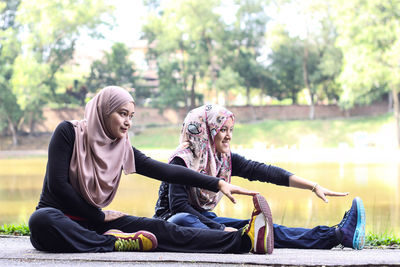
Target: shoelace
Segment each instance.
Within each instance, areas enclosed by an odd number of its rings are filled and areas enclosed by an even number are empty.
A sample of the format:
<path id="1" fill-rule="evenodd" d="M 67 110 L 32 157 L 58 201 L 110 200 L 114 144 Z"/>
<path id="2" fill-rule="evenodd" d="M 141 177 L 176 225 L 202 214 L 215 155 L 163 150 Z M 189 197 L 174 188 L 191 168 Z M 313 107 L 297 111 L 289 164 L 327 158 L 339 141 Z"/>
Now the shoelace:
<path id="1" fill-rule="evenodd" d="M 241 233 L 242 237 L 246 232 L 247 234 L 248 228 L 251 226 L 249 224 L 248 224 L 244 226 L 242 230 L 242 235 Z"/>
<path id="2" fill-rule="evenodd" d="M 128 240 L 120 239 L 116 241 L 117 243 L 117 250 L 122 251 L 126 251 L 126 250 L 130 251 L 135 250 L 140 250 L 140 246 L 139 241 L 138 239 L 132 240 Z"/>
<path id="3" fill-rule="evenodd" d="M 335 228 L 343 227 L 344 223 L 346 222 L 350 212 L 350 210 L 346 211 L 343 217 L 343 218 L 340 223 L 333 226 L 331 227 L 337 227 Z"/>

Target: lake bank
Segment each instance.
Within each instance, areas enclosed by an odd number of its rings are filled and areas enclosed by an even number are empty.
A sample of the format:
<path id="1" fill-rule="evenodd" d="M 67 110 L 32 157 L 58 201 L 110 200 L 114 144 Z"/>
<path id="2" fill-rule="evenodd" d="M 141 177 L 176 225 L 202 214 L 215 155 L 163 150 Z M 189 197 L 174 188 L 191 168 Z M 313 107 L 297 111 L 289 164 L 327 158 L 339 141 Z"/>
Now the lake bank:
<path id="1" fill-rule="evenodd" d="M 262 162 L 272 163 L 279 162 L 296 162 L 307 163 L 312 162 L 316 163 L 321 162 L 352 163 L 358 164 L 367 163 L 400 163 L 400 149 L 367 148 L 350 148 L 346 147 L 342 148 L 311 148 L 307 149 L 291 148 L 270 148 L 266 149 L 260 148 L 241 148 L 240 146 L 232 149 L 232 153 L 238 153 L 250 159 Z M 47 157 L 47 150 L 42 149 L 38 150 L 0 150 L 0 159 L 32 157 Z M 155 159 L 166 161 L 174 150 L 168 149 L 140 149 L 138 146 L 137 148 L 147 155 Z"/>

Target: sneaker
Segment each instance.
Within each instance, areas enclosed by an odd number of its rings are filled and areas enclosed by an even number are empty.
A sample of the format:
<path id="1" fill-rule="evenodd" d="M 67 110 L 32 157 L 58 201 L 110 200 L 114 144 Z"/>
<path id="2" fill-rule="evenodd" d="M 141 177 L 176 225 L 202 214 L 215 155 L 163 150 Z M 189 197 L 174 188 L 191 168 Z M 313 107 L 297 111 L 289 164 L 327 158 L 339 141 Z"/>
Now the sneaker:
<path id="1" fill-rule="evenodd" d="M 271 211 L 267 202 L 264 197 L 259 194 L 253 196 L 254 209 L 251 218 L 250 223 L 245 227 L 244 231 L 250 238 L 252 243 L 252 247 L 251 252 L 258 254 L 272 254 L 274 246 L 273 226 L 272 217 Z"/>
<path id="2" fill-rule="evenodd" d="M 362 200 L 358 197 L 353 199 L 351 209 L 345 213 L 344 217 L 335 230 L 337 236 L 340 242 L 344 247 L 348 247 L 359 250 L 363 249 L 365 242 L 365 212 Z"/>
<path id="3" fill-rule="evenodd" d="M 158 243 L 155 235 L 149 232 L 145 231 L 140 231 L 133 233 L 126 233 L 116 229 L 111 229 L 104 233 L 104 235 L 111 235 L 117 238 L 115 245 L 115 251 L 151 251 L 157 248 Z"/>

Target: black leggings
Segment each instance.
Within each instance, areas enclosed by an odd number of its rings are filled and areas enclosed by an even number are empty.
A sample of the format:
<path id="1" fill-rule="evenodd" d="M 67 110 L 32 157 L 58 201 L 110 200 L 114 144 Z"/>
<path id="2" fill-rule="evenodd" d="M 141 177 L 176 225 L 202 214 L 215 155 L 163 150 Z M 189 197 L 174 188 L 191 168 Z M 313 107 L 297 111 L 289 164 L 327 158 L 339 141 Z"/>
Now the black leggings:
<path id="1" fill-rule="evenodd" d="M 36 210 L 31 216 L 29 222 L 29 226 L 31 233 L 30 239 L 33 246 L 38 250 L 52 252 L 108 252 L 113 251 L 116 238 L 109 235 L 101 235 L 109 229 L 117 229 L 129 233 L 144 230 L 151 232 L 157 237 L 158 243 L 157 251 L 182 252 L 209 253 L 246 253 L 250 251 L 251 243 L 247 235 L 242 235 L 241 230 L 234 232 L 228 232 L 217 230 L 183 227 L 158 219 L 130 216 L 125 216 L 110 222 L 94 223 L 86 221 L 82 222 L 72 220 L 57 209 L 48 207 Z"/>

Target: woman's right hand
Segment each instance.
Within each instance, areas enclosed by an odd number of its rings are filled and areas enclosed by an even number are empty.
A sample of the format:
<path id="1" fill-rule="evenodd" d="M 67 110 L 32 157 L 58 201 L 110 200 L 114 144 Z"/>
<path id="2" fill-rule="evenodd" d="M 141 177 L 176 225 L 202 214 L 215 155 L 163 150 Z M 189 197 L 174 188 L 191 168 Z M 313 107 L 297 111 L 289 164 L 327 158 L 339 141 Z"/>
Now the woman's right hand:
<path id="1" fill-rule="evenodd" d="M 104 222 L 107 222 L 115 220 L 128 214 L 119 211 L 107 210 L 102 212 L 105 214 Z"/>
<path id="2" fill-rule="evenodd" d="M 259 193 L 255 191 L 251 191 L 232 184 L 228 183 L 223 180 L 220 180 L 218 184 L 219 188 L 220 191 L 226 196 L 234 203 L 236 203 L 236 201 L 232 194 L 250 195 L 252 196 L 257 194 Z"/>

